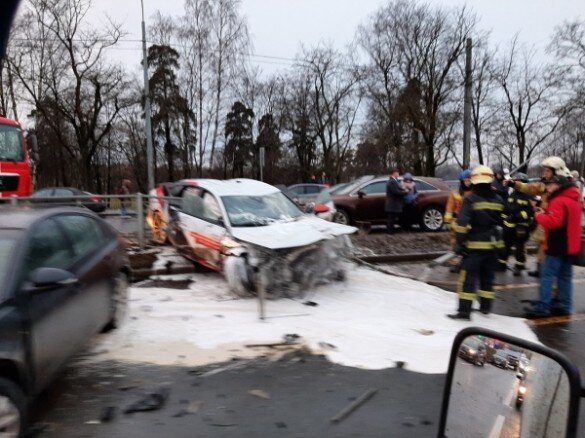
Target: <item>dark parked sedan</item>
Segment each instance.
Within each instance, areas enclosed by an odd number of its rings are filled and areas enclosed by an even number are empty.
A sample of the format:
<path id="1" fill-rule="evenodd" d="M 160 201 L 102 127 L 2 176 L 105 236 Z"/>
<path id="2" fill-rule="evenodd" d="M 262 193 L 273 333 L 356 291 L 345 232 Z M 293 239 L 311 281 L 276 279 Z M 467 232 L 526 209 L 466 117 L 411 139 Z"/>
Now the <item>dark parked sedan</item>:
<path id="1" fill-rule="evenodd" d="M 331 196 L 337 211 L 334 221 L 345 224 L 351 224 L 357 221 L 370 222 L 374 224 L 385 224 L 387 217 L 385 210 L 387 177 L 370 177 L 357 179 L 354 183 L 334 192 Z M 443 215 L 450 192 L 449 188 L 440 178 L 420 177 L 415 177 L 414 181 L 419 194 L 416 213 L 418 222 L 421 228 L 426 231 L 440 231 L 443 226 Z"/>
<path id="2" fill-rule="evenodd" d="M 129 265 L 123 244 L 115 231 L 106 222 L 85 209 L 61 207 L 52 209 L 19 209 L 1 208 L 0 215 L 0 421 L 2 432 L 12 432 L 11 436 L 19 436 L 26 424 L 28 405 L 39 392 L 48 385 L 71 356 L 80 350 L 87 341 L 99 331 L 117 327 L 125 311 L 128 281 Z"/>
<path id="3" fill-rule="evenodd" d="M 106 207 L 99 196 L 75 188 L 63 187 L 58 187 L 54 188 L 45 188 L 33 193 L 32 198 L 48 198 L 46 199 L 39 199 L 39 203 L 46 203 L 64 205 L 74 205 L 78 204 L 94 212 L 99 213 L 105 211 Z"/>

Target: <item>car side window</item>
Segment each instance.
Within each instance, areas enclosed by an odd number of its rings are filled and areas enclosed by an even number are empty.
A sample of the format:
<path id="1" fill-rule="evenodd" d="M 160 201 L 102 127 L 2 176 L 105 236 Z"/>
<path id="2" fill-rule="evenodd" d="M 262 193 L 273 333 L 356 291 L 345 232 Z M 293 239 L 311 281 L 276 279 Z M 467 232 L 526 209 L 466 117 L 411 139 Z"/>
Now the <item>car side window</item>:
<path id="1" fill-rule="evenodd" d="M 39 198 L 50 197 L 53 190 L 54 189 L 42 189 L 44 190 L 40 190 L 34 193 L 31 197 L 35 198 Z"/>
<path id="2" fill-rule="evenodd" d="M 289 192 L 294 194 L 295 195 L 301 195 L 305 193 L 304 188 L 304 186 L 295 186 L 297 187 L 292 187 L 288 189 Z"/>
<path id="3" fill-rule="evenodd" d="M 90 217 L 78 215 L 61 216 L 57 219 L 62 226 L 67 236 L 72 243 L 76 261 L 96 251 L 104 246 L 108 240 L 104 233 L 102 228 L 96 220 Z"/>
<path id="4" fill-rule="evenodd" d="M 415 180 L 415 184 L 417 191 L 437 191 L 437 189 L 435 187 L 428 183 L 420 180 Z"/>
<path id="5" fill-rule="evenodd" d="M 199 192 L 189 190 L 185 192 L 183 199 L 183 211 L 185 213 L 203 220 L 214 223 L 219 223 L 222 218 L 221 210 L 218 202 L 214 196 L 208 192 L 204 192 L 200 197 Z"/>
<path id="6" fill-rule="evenodd" d="M 73 192 L 71 190 L 59 188 L 57 189 L 55 189 L 54 196 L 57 197 L 68 197 L 73 196 Z"/>
<path id="7" fill-rule="evenodd" d="M 27 256 L 26 266 L 29 273 L 38 268 L 45 267 L 52 268 L 67 269 L 74 263 L 74 253 L 61 231 L 55 220 L 49 219 L 43 221 L 35 227 L 30 237 L 30 243 Z"/>
<path id="8" fill-rule="evenodd" d="M 306 186 L 306 194 L 316 194 L 320 193 L 323 189 L 322 187 L 318 186 Z"/>
<path id="9" fill-rule="evenodd" d="M 368 194 L 385 194 L 386 192 L 386 188 L 387 182 L 385 181 L 378 181 L 380 182 L 376 182 L 369 184 L 361 189 L 360 191 L 365 193 Z"/>

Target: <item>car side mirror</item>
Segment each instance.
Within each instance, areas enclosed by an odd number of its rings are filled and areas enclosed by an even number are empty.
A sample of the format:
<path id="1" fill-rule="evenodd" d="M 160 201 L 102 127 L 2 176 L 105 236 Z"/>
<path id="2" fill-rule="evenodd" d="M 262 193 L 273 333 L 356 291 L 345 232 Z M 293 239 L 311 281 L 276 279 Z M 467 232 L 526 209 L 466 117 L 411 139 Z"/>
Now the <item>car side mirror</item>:
<path id="1" fill-rule="evenodd" d="M 444 393 L 439 430 L 439 437 L 472 436 L 521 436 L 576 437 L 580 397 L 582 392 L 579 373 L 574 365 L 558 352 L 540 345 L 489 330 L 471 327 L 463 330 L 457 335 L 453 344 Z M 515 371 L 490 365 L 491 358 L 500 350 L 504 354 L 508 351 L 521 358 L 525 363 L 523 378 L 519 378 Z M 485 346 L 485 362 L 477 360 L 478 345 Z"/>
<path id="2" fill-rule="evenodd" d="M 33 290 L 49 290 L 64 286 L 76 284 L 78 280 L 76 276 L 70 272 L 62 269 L 54 268 L 42 267 L 34 270 L 29 277 L 30 282 Z"/>
<path id="3" fill-rule="evenodd" d="M 32 133 L 28 133 L 26 138 L 30 156 L 32 157 L 35 162 L 38 162 L 39 158 L 38 142 L 37 139 L 36 134 Z"/>
<path id="4" fill-rule="evenodd" d="M 357 194 L 358 194 L 358 198 L 361 199 L 365 197 L 366 195 L 366 193 L 362 191 L 358 191 Z"/>
<path id="5" fill-rule="evenodd" d="M 305 213 L 309 214 L 313 214 L 315 211 L 315 205 L 317 205 L 313 202 L 309 202 L 309 203 L 305 205 L 304 210 Z"/>

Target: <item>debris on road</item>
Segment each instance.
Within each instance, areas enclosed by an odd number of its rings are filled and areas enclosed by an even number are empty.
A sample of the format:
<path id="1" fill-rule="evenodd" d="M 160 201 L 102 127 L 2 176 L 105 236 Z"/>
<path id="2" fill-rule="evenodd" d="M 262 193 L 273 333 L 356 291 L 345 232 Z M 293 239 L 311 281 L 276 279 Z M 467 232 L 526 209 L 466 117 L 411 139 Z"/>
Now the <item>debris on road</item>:
<path id="1" fill-rule="evenodd" d="M 364 393 L 358 398 L 347 406 L 334 417 L 331 420 L 332 423 L 338 424 L 375 395 L 378 391 L 378 389 L 370 389 Z"/>
<path id="2" fill-rule="evenodd" d="M 116 408 L 111 406 L 109 407 L 105 407 L 100 416 L 100 422 L 103 423 L 107 423 L 113 421 L 116 415 Z"/>
<path id="3" fill-rule="evenodd" d="M 125 409 L 124 414 L 130 414 L 138 412 L 146 412 L 158 410 L 162 408 L 166 402 L 168 398 L 169 394 L 169 388 L 161 388 L 155 392 L 149 394 L 144 397 L 131 405 Z"/>
<path id="4" fill-rule="evenodd" d="M 417 332 L 424 336 L 429 336 L 434 334 L 435 332 L 434 330 L 424 329 L 418 329 Z"/>
<path id="5" fill-rule="evenodd" d="M 270 399 L 270 397 L 268 393 L 267 392 L 260 389 L 256 389 L 248 391 L 248 393 L 259 398 L 268 399 Z"/>

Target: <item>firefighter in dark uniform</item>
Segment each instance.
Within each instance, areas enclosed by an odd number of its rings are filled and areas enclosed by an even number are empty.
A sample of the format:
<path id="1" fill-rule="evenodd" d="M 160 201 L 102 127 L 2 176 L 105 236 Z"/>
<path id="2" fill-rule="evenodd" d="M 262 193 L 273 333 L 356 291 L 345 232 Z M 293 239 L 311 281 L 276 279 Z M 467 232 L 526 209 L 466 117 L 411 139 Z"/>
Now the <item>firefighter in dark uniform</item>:
<path id="1" fill-rule="evenodd" d="M 501 237 L 502 216 L 504 209 L 504 203 L 491 186 L 494 177 L 493 172 L 489 167 L 481 165 L 473 169 L 471 177 L 472 189 L 472 194 L 464 199 L 462 208 L 456 222 L 453 227 L 456 233 L 457 241 L 456 253 L 463 255 L 463 261 L 457 288 L 459 299 L 459 307 L 457 313 L 448 315 L 449 319 L 470 320 L 473 301 L 476 297 L 476 291 L 478 292 L 480 304 L 480 311 L 484 314 L 490 314 L 495 296 L 493 285 L 498 255 L 504 248 L 504 243 Z M 476 289 L 479 281 L 479 291 Z"/>
<path id="2" fill-rule="evenodd" d="M 525 247 L 533 228 L 534 220 L 534 210 L 531 203 L 532 197 L 515 189 L 512 194 L 508 196 L 504 210 L 503 217 L 503 232 L 505 247 L 502 258 L 498 260 L 498 271 L 506 271 L 507 267 L 507 260 L 511 256 L 513 247 L 516 261 L 514 267 L 514 276 L 520 276 L 525 267 L 526 259 Z M 514 178 L 514 182 L 528 183 L 528 175 L 519 172 Z"/>

